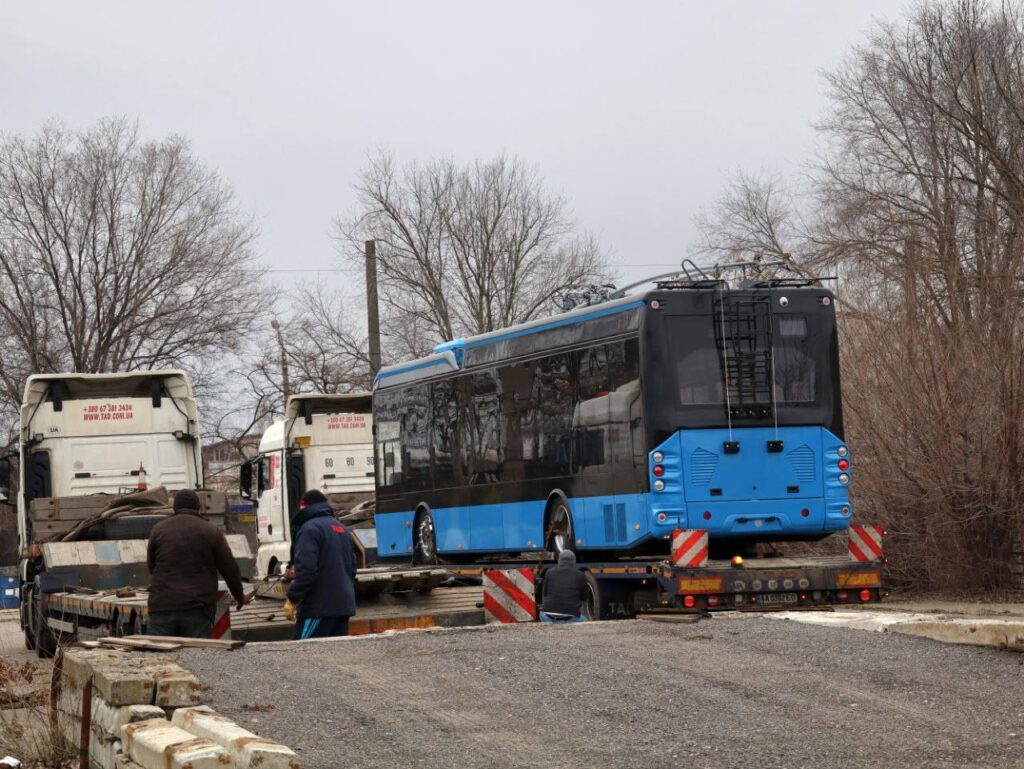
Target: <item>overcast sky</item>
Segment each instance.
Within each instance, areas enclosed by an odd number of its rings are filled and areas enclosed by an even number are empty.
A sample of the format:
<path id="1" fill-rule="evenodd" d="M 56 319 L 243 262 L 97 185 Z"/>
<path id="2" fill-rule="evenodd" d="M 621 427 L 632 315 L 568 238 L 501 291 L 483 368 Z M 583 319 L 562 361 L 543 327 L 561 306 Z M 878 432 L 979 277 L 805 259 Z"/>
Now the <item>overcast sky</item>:
<path id="1" fill-rule="evenodd" d="M 0 6 L 0 131 L 29 133 L 53 116 L 79 128 L 111 114 L 137 118 L 149 137 L 176 132 L 192 140 L 196 155 L 235 185 L 241 207 L 255 216 L 261 231 L 259 253 L 284 284 L 301 278 L 342 284 L 342 274 L 292 271 L 331 269 L 338 262 L 329 227 L 333 216 L 352 211 L 352 182 L 370 150 L 390 148 L 403 161 L 446 155 L 462 160 L 508 152 L 537 166 L 550 189 L 565 196 L 580 226 L 595 233 L 626 280 L 673 268 L 696 240 L 692 217 L 718 195 L 727 177 L 738 168 L 795 174 L 816 144 L 812 124 L 825 105 L 820 71 L 834 66 L 875 21 L 899 15 L 904 2 L 873 0 L 782 2 L 413 2 L 175 2 L 169 3 L 103 2 L 7 2 Z"/>

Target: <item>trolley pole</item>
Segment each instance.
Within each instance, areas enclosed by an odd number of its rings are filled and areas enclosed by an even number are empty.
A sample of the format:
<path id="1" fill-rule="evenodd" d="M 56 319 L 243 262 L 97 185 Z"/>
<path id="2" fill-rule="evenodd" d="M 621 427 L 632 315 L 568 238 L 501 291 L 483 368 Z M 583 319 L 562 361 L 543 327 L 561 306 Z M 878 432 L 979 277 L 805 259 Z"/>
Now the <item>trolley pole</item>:
<path id="1" fill-rule="evenodd" d="M 369 360 L 371 377 L 375 377 L 381 367 L 380 334 L 377 279 L 376 246 L 375 240 L 366 240 L 365 245 L 367 310 Z"/>

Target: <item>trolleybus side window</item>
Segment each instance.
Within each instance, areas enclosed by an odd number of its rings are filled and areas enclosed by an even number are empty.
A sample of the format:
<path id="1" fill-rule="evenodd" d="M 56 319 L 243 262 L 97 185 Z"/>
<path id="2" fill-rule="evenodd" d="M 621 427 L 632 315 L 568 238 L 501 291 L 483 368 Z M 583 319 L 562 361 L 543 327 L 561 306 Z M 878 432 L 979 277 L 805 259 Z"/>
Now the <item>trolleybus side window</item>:
<path id="1" fill-rule="evenodd" d="M 472 485 L 495 482 L 500 479 L 502 459 L 502 424 L 500 403 L 501 395 L 497 379 L 493 371 L 484 371 L 471 375 L 472 388 L 467 411 L 465 438 L 469 449 L 468 481 Z"/>
<path id="2" fill-rule="evenodd" d="M 404 389 L 400 412 L 401 446 L 406 449 L 404 487 L 408 491 L 425 489 L 431 486 L 430 416 L 431 412 L 427 386 L 424 384 Z"/>
<path id="3" fill-rule="evenodd" d="M 539 433 L 541 462 L 538 468 L 539 477 L 557 477 L 569 474 L 572 458 L 572 424 L 574 399 L 574 386 L 572 364 L 569 354 L 559 354 L 543 358 L 537 363 L 534 379 L 534 396 L 540 423 Z"/>
<path id="4" fill-rule="evenodd" d="M 462 447 L 462 427 L 459 417 L 459 405 L 456 396 L 458 380 L 449 379 L 436 382 L 431 386 L 432 416 L 431 432 L 434 461 L 434 484 L 438 489 L 464 485 Z"/>
<path id="5" fill-rule="evenodd" d="M 378 475 L 378 485 L 382 487 L 395 487 L 402 480 L 402 450 L 400 441 L 401 433 L 397 404 L 402 400 L 403 390 L 380 391 L 374 396 L 377 412 L 375 418 L 377 434 L 377 453 L 376 464 Z"/>

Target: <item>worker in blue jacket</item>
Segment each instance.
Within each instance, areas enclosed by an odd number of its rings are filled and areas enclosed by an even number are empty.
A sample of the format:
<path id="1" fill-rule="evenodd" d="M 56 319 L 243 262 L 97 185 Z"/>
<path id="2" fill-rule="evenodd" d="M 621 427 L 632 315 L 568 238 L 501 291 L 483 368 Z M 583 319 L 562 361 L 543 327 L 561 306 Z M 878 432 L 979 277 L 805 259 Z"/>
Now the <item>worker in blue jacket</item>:
<path id="1" fill-rule="evenodd" d="M 319 490 L 308 490 L 302 497 L 294 524 L 296 530 L 292 568 L 294 574 L 287 591 L 288 600 L 296 606 L 296 625 L 293 635 L 294 640 L 348 635 L 349 618 L 355 614 L 355 580 L 357 565 L 354 541 L 346 527 L 337 520 L 325 496 Z"/>

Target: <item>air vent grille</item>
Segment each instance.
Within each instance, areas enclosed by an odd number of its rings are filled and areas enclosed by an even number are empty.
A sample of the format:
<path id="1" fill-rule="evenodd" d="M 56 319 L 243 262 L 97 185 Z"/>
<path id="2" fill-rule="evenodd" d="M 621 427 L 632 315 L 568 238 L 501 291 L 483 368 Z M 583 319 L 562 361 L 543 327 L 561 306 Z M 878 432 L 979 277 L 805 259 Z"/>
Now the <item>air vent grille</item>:
<path id="1" fill-rule="evenodd" d="M 690 470 L 691 480 L 694 485 L 699 486 L 707 486 L 713 478 L 719 458 L 717 454 L 702 448 L 697 448 L 693 453 L 691 457 Z"/>
<path id="2" fill-rule="evenodd" d="M 816 479 L 816 458 L 815 453 L 811 447 L 805 444 L 794 449 L 788 453 L 788 458 L 795 477 L 802 483 L 813 483 Z"/>

